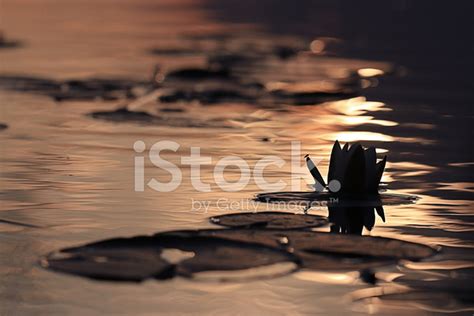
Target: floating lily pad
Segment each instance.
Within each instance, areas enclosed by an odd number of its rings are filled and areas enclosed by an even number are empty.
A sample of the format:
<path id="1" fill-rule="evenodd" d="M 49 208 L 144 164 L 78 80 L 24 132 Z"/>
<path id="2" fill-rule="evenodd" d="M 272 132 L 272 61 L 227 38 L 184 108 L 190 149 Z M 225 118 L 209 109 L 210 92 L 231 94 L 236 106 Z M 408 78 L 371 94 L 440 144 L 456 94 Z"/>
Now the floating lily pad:
<path id="1" fill-rule="evenodd" d="M 154 236 L 141 236 L 130 238 L 120 238 L 107 240 L 89 244 L 80 247 L 64 249 L 49 255 L 43 260 L 43 266 L 53 270 L 98 279 L 124 281 L 140 281 L 150 278 L 164 279 L 178 275 L 188 277 L 200 272 L 213 271 L 234 271 L 269 266 L 281 263 L 292 263 L 286 273 L 290 272 L 296 268 L 298 260 L 294 255 L 283 250 L 261 244 L 201 235 L 193 231 L 186 232 L 171 232 L 158 234 Z M 180 258 L 170 258 L 169 252 L 181 254 Z"/>
<path id="2" fill-rule="evenodd" d="M 283 262 L 298 262 L 297 258 L 291 254 L 276 248 L 270 247 L 250 241 L 246 242 L 224 239 L 218 237 L 208 236 L 200 236 L 196 233 L 184 234 L 171 232 L 162 234 L 154 235 L 160 240 L 162 247 L 173 248 L 195 253 L 194 257 L 184 260 L 178 264 L 178 272 L 185 275 L 206 271 L 227 271 L 247 269 L 275 264 Z"/>
<path id="3" fill-rule="evenodd" d="M 234 90 L 230 89 L 218 88 L 213 89 L 208 89 L 200 91 L 192 90 L 189 91 L 185 90 L 177 90 L 170 93 L 164 94 L 159 98 L 160 102 L 166 103 L 170 103 L 182 101 L 185 102 L 198 101 L 204 104 L 212 104 L 228 102 L 244 102 L 246 103 L 255 101 L 257 99 L 253 96 L 245 93 L 236 89 Z"/>
<path id="4" fill-rule="evenodd" d="M 276 82 L 272 82 L 267 85 L 267 87 L 271 95 L 279 99 L 283 102 L 298 105 L 306 105 L 315 104 L 327 101 L 354 97 L 357 96 L 357 92 L 353 89 L 347 86 L 345 86 L 343 82 L 339 82 L 315 81 L 317 82 L 294 83 Z"/>
<path id="5" fill-rule="evenodd" d="M 354 270 L 394 263 L 401 259 L 418 260 L 434 255 L 435 251 L 430 247 L 423 245 L 389 238 L 335 234 L 310 231 L 284 230 L 233 229 L 224 230 L 201 230 L 200 235 L 212 236 L 245 242 L 252 242 L 287 250 L 301 259 L 302 266 L 309 269 L 322 270 Z"/>
<path id="6" fill-rule="evenodd" d="M 22 92 L 29 92 L 49 96 L 57 101 L 70 100 L 92 100 L 98 98 L 109 100 L 114 100 L 124 98 L 135 97 L 134 89 L 138 87 L 146 88 L 152 86 L 152 82 L 142 81 L 137 81 L 122 79 L 91 78 L 80 80 L 69 80 L 61 81 L 48 78 L 9 75 L 2 75 L 0 78 L 0 88 L 5 89 Z"/>
<path id="7" fill-rule="evenodd" d="M 267 277 L 291 272 L 300 266 L 308 269 L 321 270 L 356 270 L 394 263 L 402 259 L 417 261 L 432 255 L 436 252 L 428 246 L 389 238 L 324 233 L 305 230 L 257 229 L 228 229 L 183 231 L 171 231 L 148 236 L 111 239 L 73 248 L 64 249 L 49 255 L 42 261 L 44 267 L 57 271 L 98 279 L 125 281 L 140 281 L 150 278 L 162 279 L 178 276 L 194 277 L 197 273 L 220 272 L 225 273 L 219 279 L 226 278 L 225 271 L 236 272 L 247 271 L 258 268 L 258 277 Z M 284 270 L 273 268 L 277 265 L 284 265 Z"/>
<path id="8" fill-rule="evenodd" d="M 159 117 L 156 117 L 146 112 L 138 111 L 131 111 L 124 107 L 116 110 L 110 111 L 101 111 L 93 112 L 89 114 L 92 118 L 116 122 L 131 122 L 146 123 L 150 124 L 154 123 L 158 123 L 161 121 Z"/>
<path id="9" fill-rule="evenodd" d="M 208 56 L 208 64 L 211 66 L 225 68 L 230 68 L 238 66 L 250 66 L 256 63 L 261 62 L 264 57 L 259 55 L 254 52 L 248 52 L 244 53 L 240 52 L 218 52 Z"/>
<path id="10" fill-rule="evenodd" d="M 169 48 L 158 47 L 149 50 L 149 53 L 154 55 L 165 56 L 171 56 L 175 57 L 180 56 L 185 56 L 198 55 L 203 53 L 204 52 L 198 50 L 198 49 L 190 47 L 179 47 Z"/>
<path id="11" fill-rule="evenodd" d="M 246 227 L 272 229 L 294 229 L 316 227 L 326 225 L 327 221 L 324 217 L 315 215 L 278 212 L 259 212 L 257 213 L 244 213 L 228 214 L 219 216 L 211 217 L 210 221 L 215 224 L 230 227 Z"/>
<path id="12" fill-rule="evenodd" d="M 383 193 L 361 197 L 355 196 L 346 196 L 336 195 L 330 192 L 317 192 L 313 191 L 307 192 L 296 192 L 280 192 L 264 193 L 256 195 L 255 200 L 262 202 L 267 202 L 271 203 L 276 202 L 300 202 L 310 204 L 314 202 L 315 205 L 320 205 L 320 203 L 330 206 L 339 207 L 344 207 L 359 206 L 357 207 L 371 206 L 375 207 L 385 205 L 394 205 L 411 204 L 417 201 L 419 197 L 412 195 L 388 193 Z"/>
<path id="13" fill-rule="evenodd" d="M 166 73 L 165 77 L 165 81 L 175 80 L 182 81 L 180 80 L 187 81 L 185 80 L 192 81 L 215 80 L 232 80 L 234 79 L 231 74 L 229 69 L 221 69 L 217 70 L 204 68 L 184 68 L 176 70 Z"/>
<path id="14" fill-rule="evenodd" d="M 11 48 L 22 46 L 22 44 L 20 41 L 12 40 L 8 39 L 3 33 L 4 32 L 0 31 L 0 49 Z"/>
<path id="15" fill-rule="evenodd" d="M 174 266 L 160 257 L 159 252 L 152 248 L 128 248 L 124 246 L 119 248 L 113 247 L 109 249 L 95 248 L 92 244 L 74 249 L 66 250 L 50 255 L 42 264 L 48 268 L 60 272 L 69 273 L 94 279 L 122 281 L 141 281 L 148 278 L 163 279 L 174 276 Z"/>
<path id="16" fill-rule="evenodd" d="M 165 116 L 167 115 L 159 116 L 154 115 L 141 111 L 131 111 L 124 107 L 110 111 L 99 111 L 90 113 L 87 115 L 93 118 L 117 123 L 136 123 L 150 125 L 160 125 L 178 127 L 184 127 L 203 128 L 207 127 L 222 128 L 230 128 L 230 126 L 221 121 L 209 120 L 206 122 L 190 118 L 186 116 Z"/>

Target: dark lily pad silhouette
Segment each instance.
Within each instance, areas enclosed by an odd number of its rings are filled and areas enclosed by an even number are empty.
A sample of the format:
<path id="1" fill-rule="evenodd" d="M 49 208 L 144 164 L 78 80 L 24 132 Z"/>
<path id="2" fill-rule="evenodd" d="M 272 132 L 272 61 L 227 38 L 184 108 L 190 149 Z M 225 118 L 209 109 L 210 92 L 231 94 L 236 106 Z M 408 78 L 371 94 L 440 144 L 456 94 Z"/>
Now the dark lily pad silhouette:
<path id="1" fill-rule="evenodd" d="M 299 214 L 279 212 L 259 212 L 257 213 L 239 213 L 210 217 L 210 222 L 222 226 L 233 227 L 263 228 L 268 229 L 298 229 L 322 226 L 327 224 L 327 220 L 321 216 L 305 214 Z"/>
<path id="2" fill-rule="evenodd" d="M 93 118 L 116 123 L 137 123 L 143 125 L 171 126 L 176 127 L 201 128 L 209 127 L 220 128 L 230 128 L 230 125 L 226 125 L 223 121 L 213 120 L 209 120 L 206 122 L 189 118 L 184 116 L 157 116 L 141 111 L 131 111 L 124 107 L 123 107 L 118 109 L 110 111 L 98 111 L 90 113 L 87 115 Z"/>
<path id="3" fill-rule="evenodd" d="M 283 250 L 256 243 L 225 239 L 217 237 L 200 235 L 196 231 L 162 233 L 152 236 L 141 236 L 129 238 L 121 238 L 106 240 L 78 247 L 64 249 L 46 256 L 42 262 L 43 267 L 57 271 L 97 279 L 121 281 L 140 281 L 150 278 L 163 279 L 178 276 L 192 277 L 196 273 L 210 271 L 234 271 L 269 266 L 281 263 L 292 263 L 288 273 L 296 268 L 298 260 L 294 255 Z M 169 258 L 163 255 L 169 250 L 178 252 L 178 258 Z"/>
<path id="4" fill-rule="evenodd" d="M 95 248 L 92 244 L 87 246 L 71 249 L 67 249 L 49 256 L 43 264 L 46 268 L 61 272 L 69 273 L 94 279 L 122 281 L 140 281 L 150 278 L 164 279 L 174 276 L 174 266 L 161 258 L 159 253 L 151 247 L 142 247 L 134 248 L 125 246 L 121 247 L 117 247 L 111 246 L 110 248 L 102 247 Z"/>
<path id="5" fill-rule="evenodd" d="M 132 90 L 135 87 L 141 85 L 148 85 L 144 82 L 135 82 L 127 80 L 113 79 L 98 79 L 93 78 L 86 80 L 69 80 L 61 83 L 61 90 L 50 95 L 57 101 L 70 100 L 88 100 L 97 98 L 101 98 L 107 100 L 115 100 L 123 98 L 130 98 L 134 97 Z"/>
<path id="6" fill-rule="evenodd" d="M 347 235 L 326 233 L 303 230 L 276 230 L 254 229 L 227 229 L 223 230 L 201 230 L 200 235 L 212 236 L 247 242 L 253 242 L 290 251 L 301 260 L 302 267 L 317 270 L 356 270 L 394 263 L 401 259 L 420 260 L 434 254 L 435 250 L 430 247 L 423 245 L 394 239 L 378 237 Z"/>
<path id="7" fill-rule="evenodd" d="M 348 98 L 354 97 L 358 95 L 354 92 L 350 91 L 346 92 L 336 92 L 332 93 L 326 92 L 309 92 L 293 93 L 289 93 L 282 91 L 277 91 L 272 93 L 272 96 L 276 98 L 280 102 L 287 104 L 300 105 L 309 105 Z"/>
<path id="8" fill-rule="evenodd" d="M 273 49 L 273 53 L 278 57 L 283 60 L 285 60 L 295 56 L 299 51 L 300 50 L 294 47 L 283 45 L 276 45 Z"/>
<path id="9" fill-rule="evenodd" d="M 43 78 L 37 77 L 17 76 L 13 75 L 2 75 L 0 78 L 0 88 L 10 90 L 22 92 L 29 92 L 48 95 L 60 91 L 61 87 L 60 83 L 52 79 Z"/>
<path id="10" fill-rule="evenodd" d="M 0 49 L 13 48 L 15 48 L 20 46 L 23 44 L 19 41 L 7 39 L 4 34 L 1 30 L 0 32 Z"/>
<path id="11" fill-rule="evenodd" d="M 227 102 L 246 102 L 246 103 L 255 101 L 256 97 L 236 89 L 213 88 L 211 89 L 206 89 L 201 91 L 191 90 L 176 90 L 166 94 L 163 94 L 159 99 L 161 102 L 168 103 L 183 101 L 185 102 L 198 101 L 204 104 L 211 104 Z"/>
<path id="12" fill-rule="evenodd" d="M 157 47 L 149 50 L 149 53 L 154 55 L 165 56 L 188 56 L 201 54 L 204 52 L 196 48 L 186 47 L 179 47 L 169 48 Z"/>
<path id="13" fill-rule="evenodd" d="M 22 42 L 18 41 L 8 40 L 3 40 L 5 41 L 0 40 L 0 49 L 12 48 L 16 48 L 22 46 Z"/>
<path id="14" fill-rule="evenodd" d="M 246 65 L 252 65 L 258 62 L 262 61 L 263 57 L 258 55 L 254 53 L 248 53 L 234 52 L 236 53 L 228 52 L 220 52 L 212 54 L 208 57 L 208 65 L 211 67 L 228 68 Z"/>
<path id="15" fill-rule="evenodd" d="M 353 196 L 349 195 L 345 196 L 339 196 L 329 192 L 306 192 L 291 191 L 287 192 L 274 192 L 257 194 L 255 198 L 257 201 L 264 202 L 301 202 L 309 204 L 313 203 L 317 204 L 322 203 L 328 206 L 339 207 L 358 207 L 371 206 L 376 207 L 384 205 L 394 205 L 411 204 L 417 201 L 418 197 L 412 195 L 389 193 L 381 193 L 377 195 Z"/>
<path id="16" fill-rule="evenodd" d="M 164 81 L 170 81 L 174 80 L 183 81 L 192 81 L 215 80 L 231 80 L 235 79 L 231 74 L 230 69 L 222 69 L 200 68 L 184 68 L 168 72 L 164 76 Z M 157 66 L 157 70 L 159 69 Z"/>
<path id="17" fill-rule="evenodd" d="M 92 78 L 81 80 L 68 80 L 62 81 L 46 78 L 9 75 L 2 75 L 0 78 L 0 88 L 5 89 L 22 92 L 29 92 L 49 96 L 57 101 L 72 100 L 92 100 L 98 98 L 109 100 L 114 100 L 124 98 L 130 98 L 135 96 L 134 92 L 134 88 L 139 87 L 152 88 L 154 83 L 146 81 L 137 81 L 122 79 L 112 79 Z"/>
<path id="18" fill-rule="evenodd" d="M 127 107 L 123 107 L 113 111 L 101 111 L 93 112 L 89 114 L 92 118 L 116 122 L 129 122 L 146 123 L 150 124 L 154 123 L 158 123 L 161 121 L 159 117 L 156 117 L 146 112 L 138 111 L 131 111 L 126 108 Z"/>
<path id="19" fill-rule="evenodd" d="M 305 230 L 252 229 L 228 229 L 173 231 L 160 233 L 150 236 L 141 236 L 129 238 L 118 238 L 101 241 L 74 248 L 66 248 L 48 255 L 42 261 L 43 267 L 57 271 L 97 279 L 123 281 L 140 281 L 151 278 L 164 279 L 176 276 L 193 277 L 201 272 L 232 271 L 242 271 L 254 268 L 268 268 L 271 274 L 260 271 L 264 276 L 269 276 L 292 272 L 298 267 L 317 270 L 357 270 L 395 263 L 399 260 L 406 259 L 414 261 L 426 258 L 434 254 L 436 250 L 424 245 L 388 238 L 324 233 Z M 283 271 L 273 272 L 272 267 L 279 264 L 288 264 Z M 174 258 L 165 254 L 175 252 Z"/>
<path id="20" fill-rule="evenodd" d="M 181 113 L 185 112 L 185 109 L 183 108 L 162 108 L 161 107 L 160 112 L 167 113 Z"/>
<path id="21" fill-rule="evenodd" d="M 328 101 L 342 99 L 357 96 L 355 89 L 345 86 L 343 82 L 337 83 L 335 82 L 328 87 L 328 83 L 317 82 L 311 83 L 292 83 L 278 82 L 268 85 L 270 95 L 280 102 L 297 105 L 307 105 L 316 104 Z"/>

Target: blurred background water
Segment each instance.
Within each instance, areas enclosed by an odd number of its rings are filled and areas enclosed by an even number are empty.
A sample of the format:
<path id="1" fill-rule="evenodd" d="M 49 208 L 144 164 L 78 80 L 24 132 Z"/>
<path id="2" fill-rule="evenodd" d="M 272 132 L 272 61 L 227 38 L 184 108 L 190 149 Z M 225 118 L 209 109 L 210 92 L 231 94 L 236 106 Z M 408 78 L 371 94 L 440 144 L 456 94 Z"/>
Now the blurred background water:
<path id="1" fill-rule="evenodd" d="M 473 54 L 472 4 L 468 1 L 385 1 L 251 1 L 177 0 L 61 1 L 3 0 L 0 7 L 2 35 L 21 42 L 20 47 L 1 49 L 0 75 L 19 75 L 59 80 L 118 77 L 138 81 L 149 80 L 156 64 L 168 70 L 205 65 L 208 50 L 237 46 L 251 51 L 260 45 L 294 45 L 308 52 L 286 59 L 268 59 L 239 68 L 240 74 L 267 83 L 284 80 L 329 82 L 360 72 L 364 88 L 358 96 L 311 105 L 258 106 L 250 102 L 230 102 L 208 106 L 193 102 L 178 102 L 181 112 L 165 116 L 171 123 L 154 125 L 106 122 L 89 117 L 88 112 L 113 110 L 128 103 L 125 99 L 58 102 L 45 95 L 0 89 L 1 121 L 9 126 L 1 132 L 0 229 L 0 315 L 27 314 L 51 315 L 76 314 L 287 314 L 394 313 L 421 314 L 429 312 L 472 312 L 472 289 L 466 286 L 472 278 L 474 160 L 472 147 L 473 100 L 472 88 Z M 417 204 L 385 207 L 385 223 L 378 218 L 373 230 L 363 233 L 401 239 L 442 247 L 442 252 L 427 263 L 406 263 L 381 270 L 387 275 L 402 273 L 418 280 L 449 279 L 451 284 L 422 296 L 352 302 L 351 292 L 369 287 L 346 273 L 301 272 L 270 280 L 223 284 L 194 282 L 180 279 L 163 282 L 149 281 L 142 284 L 121 284 L 92 281 L 45 271 L 38 266 L 39 257 L 55 249 L 111 237 L 147 234 L 174 229 L 213 227 L 206 218 L 225 212 L 214 203 L 223 198 L 233 201 L 248 200 L 261 191 L 252 180 L 243 191 L 228 193 L 214 185 L 211 193 L 198 192 L 191 186 L 189 167 L 183 165 L 183 184 L 171 193 L 134 192 L 134 142 L 141 139 L 149 146 L 162 139 L 177 141 L 181 146 L 178 151 L 164 156 L 175 163 L 194 146 L 200 146 L 202 155 L 213 157 L 213 165 L 202 167 L 201 181 L 213 184 L 212 168 L 220 157 L 231 155 L 240 156 L 252 165 L 264 155 L 275 155 L 291 162 L 290 141 L 301 140 L 303 153 L 327 159 L 334 139 L 377 146 L 389 158 L 384 180 L 393 191 L 421 196 Z M 290 163 L 280 168 L 267 169 L 267 179 L 291 181 Z M 139 110 L 160 114 L 171 106 L 154 100 L 136 105 Z M 167 177 L 166 173 L 153 167 L 147 158 L 146 177 Z M 214 202 L 208 211 L 192 210 L 192 200 Z M 151 49 L 177 48 L 191 53 L 149 54 Z M 325 208 L 311 210 L 314 214 L 328 215 Z M 192 127 L 194 121 L 207 122 L 204 127 Z M 324 159 L 321 168 L 325 175 L 328 161 Z M 239 174 L 233 169 L 228 172 L 230 179 Z M 375 70 L 383 76 L 371 76 Z"/>

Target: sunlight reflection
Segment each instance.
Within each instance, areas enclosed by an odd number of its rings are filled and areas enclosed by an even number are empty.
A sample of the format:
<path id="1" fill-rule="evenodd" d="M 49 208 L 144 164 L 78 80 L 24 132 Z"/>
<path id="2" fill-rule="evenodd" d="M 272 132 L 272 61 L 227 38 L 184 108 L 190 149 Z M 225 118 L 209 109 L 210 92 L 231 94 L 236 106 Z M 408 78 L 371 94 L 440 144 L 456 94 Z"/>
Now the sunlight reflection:
<path id="1" fill-rule="evenodd" d="M 366 101 L 366 97 L 358 97 L 351 99 L 333 102 L 330 105 L 331 109 L 340 113 L 351 116 L 358 115 L 362 115 L 370 111 L 391 111 L 391 109 L 389 108 L 382 102 Z"/>
<path id="2" fill-rule="evenodd" d="M 450 270 L 468 268 L 474 268 L 474 263 L 469 261 L 461 260 L 443 260 L 445 261 L 433 262 L 407 262 L 403 265 L 409 269 L 418 270 Z"/>
<path id="3" fill-rule="evenodd" d="M 313 41 L 312 41 L 310 45 L 311 52 L 316 53 L 314 54 L 319 54 L 323 52 L 325 48 L 325 44 L 324 41 L 317 39 Z"/>
<path id="4" fill-rule="evenodd" d="M 357 279 L 359 273 L 332 273 L 324 272 L 306 271 L 302 271 L 295 274 L 295 277 L 298 279 L 308 281 L 329 284 L 349 284 L 354 283 Z"/>
<path id="5" fill-rule="evenodd" d="M 363 77 L 368 77 L 379 76 L 384 74 L 384 71 L 379 69 L 373 68 L 362 68 L 357 71 L 360 76 Z"/>
<path id="6" fill-rule="evenodd" d="M 322 138 L 333 141 L 338 140 L 342 142 L 370 141 L 392 142 L 396 139 L 391 136 L 380 133 L 372 132 L 361 132 L 355 131 L 353 132 L 342 132 L 330 133 L 322 136 L 324 137 Z"/>
<path id="7" fill-rule="evenodd" d="M 442 190 L 452 190 L 456 191 L 467 192 L 471 193 L 474 192 L 474 184 L 469 182 L 462 182 L 448 183 L 444 183 L 440 182 L 442 183 L 437 183 L 441 186 L 437 189 Z"/>
<path id="8" fill-rule="evenodd" d="M 384 120 L 375 120 L 374 121 L 373 116 L 340 116 L 339 119 L 347 125 L 353 125 L 370 124 L 374 124 L 382 126 L 396 126 L 399 124 L 397 123 L 392 121 Z"/>

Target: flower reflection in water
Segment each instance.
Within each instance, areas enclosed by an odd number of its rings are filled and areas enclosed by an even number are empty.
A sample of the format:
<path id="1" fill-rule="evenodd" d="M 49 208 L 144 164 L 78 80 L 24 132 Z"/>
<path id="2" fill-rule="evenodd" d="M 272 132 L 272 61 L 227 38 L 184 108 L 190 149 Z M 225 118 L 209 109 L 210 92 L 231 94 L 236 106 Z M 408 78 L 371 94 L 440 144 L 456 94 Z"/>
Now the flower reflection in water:
<path id="1" fill-rule="evenodd" d="M 361 235 L 364 227 L 369 231 L 371 231 L 375 224 L 375 212 L 385 223 L 385 218 L 384 211 L 382 206 L 375 207 L 328 207 L 329 214 L 328 218 L 330 222 L 330 232 L 335 233 Z"/>

